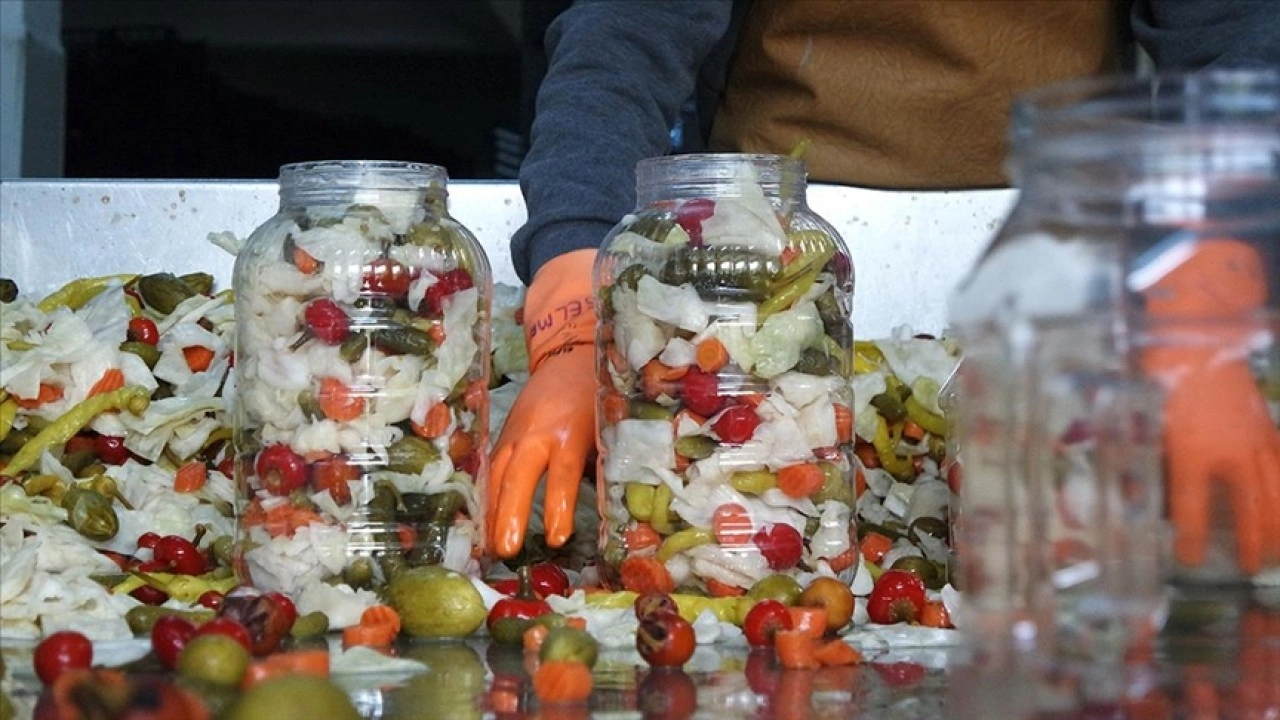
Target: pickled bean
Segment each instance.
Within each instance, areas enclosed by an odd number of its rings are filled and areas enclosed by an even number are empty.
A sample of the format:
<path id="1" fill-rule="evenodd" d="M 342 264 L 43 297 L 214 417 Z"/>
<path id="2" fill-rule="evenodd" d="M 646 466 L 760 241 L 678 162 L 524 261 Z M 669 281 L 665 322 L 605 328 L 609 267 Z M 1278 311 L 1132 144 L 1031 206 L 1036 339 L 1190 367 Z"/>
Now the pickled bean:
<path id="1" fill-rule="evenodd" d="M 765 470 L 757 470 L 755 471 L 741 471 L 733 473 L 730 477 L 729 484 L 737 491 L 753 495 L 758 495 L 766 491 L 777 487 L 777 478 L 775 473 Z"/>
<path id="2" fill-rule="evenodd" d="M 626 506 L 630 515 L 637 520 L 647 522 L 652 517 L 653 511 L 655 490 L 654 486 L 632 482 L 626 484 L 624 489 Z"/>
<path id="3" fill-rule="evenodd" d="M 124 410 L 140 415 L 150 404 L 150 393 L 146 388 L 139 386 L 127 386 L 120 389 L 86 399 L 68 411 L 24 445 L 13 457 L 5 468 L 6 474 L 15 475 L 33 466 L 47 449 L 63 445 L 101 413 L 110 410 Z"/>
<path id="4" fill-rule="evenodd" d="M 658 560 L 665 562 L 679 553 L 698 546 L 710 544 L 716 541 L 714 535 L 710 529 L 702 528 L 688 528 L 674 533 L 663 541 L 656 554 Z"/>

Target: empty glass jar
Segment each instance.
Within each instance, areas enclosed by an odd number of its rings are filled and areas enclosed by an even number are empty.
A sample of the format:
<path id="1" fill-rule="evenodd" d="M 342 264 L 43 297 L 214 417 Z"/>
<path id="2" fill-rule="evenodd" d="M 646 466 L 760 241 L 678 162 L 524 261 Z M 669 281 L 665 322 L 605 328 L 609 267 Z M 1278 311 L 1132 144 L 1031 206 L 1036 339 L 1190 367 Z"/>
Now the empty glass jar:
<path id="1" fill-rule="evenodd" d="M 1277 275 L 1280 271 L 1280 76 L 1273 72 L 1224 72 L 1145 79 L 1119 78 L 1074 82 L 1033 93 L 1015 103 L 1011 168 L 1022 193 L 1015 208 L 977 267 L 953 299 L 952 318 L 965 352 L 956 380 L 959 455 L 964 471 L 958 541 L 969 627 L 975 636 L 1093 655 L 1113 654 L 1152 620 L 1164 581 L 1273 582 L 1280 574 L 1280 437 L 1277 433 Z"/>
<path id="2" fill-rule="evenodd" d="M 594 270 L 600 322 L 597 335 L 599 480 L 602 509 L 601 577 L 609 586 L 634 590 L 661 588 L 708 595 L 742 594 L 755 587 L 783 589 L 821 573 L 851 580 L 858 564 L 854 523 L 851 311 L 854 267 L 835 229 L 805 206 L 805 170 L 801 160 L 780 156 L 727 154 L 679 156 L 644 160 L 637 167 L 638 207 L 606 236 Z"/>
<path id="3" fill-rule="evenodd" d="M 281 210 L 253 233 L 237 259 L 234 276 L 237 318 L 235 433 L 239 489 L 239 571 L 246 582 L 299 596 L 321 584 L 346 584 L 353 588 L 376 588 L 401 568 L 425 564 L 478 573 L 483 534 L 481 487 L 487 453 L 489 307 L 492 280 L 485 254 L 472 234 L 446 214 L 446 172 L 439 166 L 409 163 L 340 161 L 285 165 L 280 172 Z"/>

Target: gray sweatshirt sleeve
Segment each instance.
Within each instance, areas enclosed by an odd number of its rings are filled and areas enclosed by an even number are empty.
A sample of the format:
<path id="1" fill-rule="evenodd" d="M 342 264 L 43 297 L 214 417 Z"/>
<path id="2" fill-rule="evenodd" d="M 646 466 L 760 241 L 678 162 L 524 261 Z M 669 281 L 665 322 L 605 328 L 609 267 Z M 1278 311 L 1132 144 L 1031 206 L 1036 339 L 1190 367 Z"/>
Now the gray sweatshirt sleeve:
<path id="1" fill-rule="evenodd" d="M 580 0 L 555 19 L 547 33 L 548 71 L 538 91 L 530 148 L 519 172 L 529 220 L 511 239 L 514 270 L 527 285 L 544 262 L 575 249 L 596 248 L 615 223 L 634 208 L 634 166 L 642 158 L 666 154 L 670 148 L 669 130 L 684 102 L 692 96 L 700 64 L 728 29 L 732 0 Z"/>
<path id="2" fill-rule="evenodd" d="M 1280 65 L 1280 0 L 1135 0 L 1131 8 L 1130 19 L 1134 37 L 1151 56 L 1160 71 L 1193 71 L 1208 67 L 1221 68 Z"/>

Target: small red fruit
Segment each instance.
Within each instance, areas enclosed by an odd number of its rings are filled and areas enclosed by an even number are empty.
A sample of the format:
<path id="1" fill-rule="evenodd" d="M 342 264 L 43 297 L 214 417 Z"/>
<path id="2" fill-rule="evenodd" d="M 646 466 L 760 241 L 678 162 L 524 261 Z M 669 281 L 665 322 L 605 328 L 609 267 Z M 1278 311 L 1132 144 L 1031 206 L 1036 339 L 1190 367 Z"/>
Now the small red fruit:
<path id="1" fill-rule="evenodd" d="M 784 523 L 777 523 L 770 527 L 762 529 L 753 536 L 752 541 L 767 561 L 770 568 L 774 570 L 784 570 L 795 566 L 800 560 L 803 554 L 803 539 L 799 532 L 789 525 Z"/>
<path id="2" fill-rule="evenodd" d="M 926 598 L 925 586 L 918 575 L 904 570 L 888 570 L 883 573 L 877 581 L 868 600 L 867 608 L 869 619 L 877 624 L 892 624 L 900 622 L 914 622 L 918 620 L 925 608 Z"/>
<path id="3" fill-rule="evenodd" d="M 93 644 L 84 634 L 73 631 L 59 631 L 47 636 L 38 643 L 34 652 L 34 665 L 37 676 L 45 685 L 50 685 L 65 671 L 78 669 L 87 669 L 91 667 L 93 656 Z"/>
<path id="4" fill-rule="evenodd" d="M 691 624 L 678 615 L 667 613 L 655 613 L 647 616 L 640 622 L 637 632 L 636 643 L 637 649 L 644 660 L 654 667 L 679 667 L 690 659 L 696 646 L 696 637 Z"/>
<path id="5" fill-rule="evenodd" d="M 127 328 L 127 339 L 131 341 L 138 342 L 154 346 L 158 344 L 159 336 L 158 328 L 155 322 L 148 318 L 140 316 L 132 318 L 129 322 Z"/>
<path id="6" fill-rule="evenodd" d="M 171 669 L 175 668 L 179 656 L 186 645 L 196 633 L 196 627 L 191 621 L 176 615 L 166 615 L 158 618 L 152 628 L 151 637 L 152 651 L 165 667 Z"/>
<path id="7" fill-rule="evenodd" d="M 276 444 L 267 447 L 259 453 L 255 466 L 255 470 L 262 488 L 272 495 L 285 496 L 304 485 L 307 479 L 307 465 L 305 459 L 284 444 Z"/>
<path id="8" fill-rule="evenodd" d="M 753 647 L 765 647 L 774 645 L 774 635 L 781 630 L 791 630 L 793 626 L 791 615 L 786 605 L 776 600 L 763 600 L 756 603 L 748 613 L 744 620 L 743 631 L 749 645 Z"/>
<path id="9" fill-rule="evenodd" d="M 326 298 L 319 298 L 308 304 L 304 312 L 304 319 L 308 328 L 313 335 L 322 342 L 329 345 L 337 345 L 342 343 L 346 338 L 349 332 L 349 319 L 346 314 L 336 303 Z"/>
<path id="10" fill-rule="evenodd" d="M 712 428 L 718 437 L 725 443 L 738 445 L 747 442 L 753 435 L 760 422 L 760 418 L 753 407 L 745 405 L 736 405 L 725 410 L 713 424 Z"/>

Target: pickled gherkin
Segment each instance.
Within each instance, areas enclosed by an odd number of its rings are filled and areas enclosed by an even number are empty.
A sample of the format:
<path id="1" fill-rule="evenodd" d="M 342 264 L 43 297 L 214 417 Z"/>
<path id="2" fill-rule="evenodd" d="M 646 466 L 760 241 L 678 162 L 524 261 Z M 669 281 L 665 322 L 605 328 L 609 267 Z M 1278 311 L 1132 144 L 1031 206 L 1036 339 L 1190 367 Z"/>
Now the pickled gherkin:
<path id="1" fill-rule="evenodd" d="M 854 516 L 852 409 L 853 336 L 850 324 L 853 266 L 838 235 L 804 205 L 803 166 L 799 159 L 776 156 L 687 155 L 646 160 L 637 169 L 637 208 L 607 235 L 596 260 L 597 356 L 604 386 L 597 396 L 603 494 L 600 573 L 608 587 L 639 590 L 654 579 L 677 591 L 698 594 L 746 594 L 762 567 L 784 582 L 828 568 L 846 582 L 853 580 L 855 529 L 841 524 Z"/>
<path id="2" fill-rule="evenodd" d="M 676 286 L 690 282 L 703 298 L 754 301 L 760 301 L 768 295 L 773 278 L 780 266 L 778 259 L 765 257 L 750 251 L 721 247 L 686 247 L 674 255 L 663 265 L 658 279 L 665 284 Z"/>

